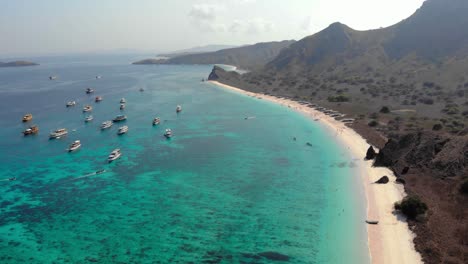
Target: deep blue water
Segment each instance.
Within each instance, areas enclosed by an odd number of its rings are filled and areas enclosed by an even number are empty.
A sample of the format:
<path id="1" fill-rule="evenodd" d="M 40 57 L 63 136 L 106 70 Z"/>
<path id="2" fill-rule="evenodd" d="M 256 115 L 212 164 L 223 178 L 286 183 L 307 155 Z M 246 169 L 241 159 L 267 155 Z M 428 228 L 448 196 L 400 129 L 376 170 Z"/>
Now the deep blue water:
<path id="1" fill-rule="evenodd" d="M 211 66 L 133 66 L 124 58 L 102 61 L 95 59 L 69 57 L 46 59 L 37 67 L 0 69 L 0 181 L 0 263 L 180 263 L 273 263 L 263 252 L 275 252 L 289 257 L 288 263 L 368 263 L 367 236 L 364 223 L 365 208 L 358 172 L 352 157 L 334 141 L 334 135 L 318 124 L 291 110 L 268 102 L 237 94 L 199 81 L 211 71 Z M 116 133 L 119 124 L 106 131 L 99 131 L 99 124 L 120 114 L 119 99 L 126 97 L 127 106 L 123 113 L 128 116 L 129 133 L 120 137 Z M 24 137 L 21 133 L 28 124 L 22 124 L 21 117 L 28 112 L 33 114 L 33 124 L 39 125 L 40 131 L 36 136 Z M 48 140 L 49 132 L 62 126 L 70 131 L 69 136 L 56 140 Z M 92 104 L 94 121 L 85 125 L 82 110 L 84 104 Z M 107 155 L 115 148 L 121 148 L 123 157 L 111 164 L 106 163 Z M 75 139 L 81 140 L 83 147 L 78 151 L 70 154 L 64 150 Z M 163 137 L 164 128 L 172 128 L 174 136 L 170 141 Z M 66 109 L 65 102 L 76 99 L 78 106 Z M 161 117 L 161 125 L 153 127 L 150 122 L 156 116 Z M 83 91 L 92 86 L 97 92 L 90 97 Z M 107 173 L 82 177 L 103 168 Z M 177 115 L 174 108 L 179 104 L 183 106 L 183 112 Z M 93 103 L 97 94 L 105 99 L 100 103 Z M 50 74 L 58 76 L 57 80 L 49 81 Z M 255 119 L 244 120 L 244 116 L 255 116 Z M 16 181 L 5 180 L 16 176 Z"/>

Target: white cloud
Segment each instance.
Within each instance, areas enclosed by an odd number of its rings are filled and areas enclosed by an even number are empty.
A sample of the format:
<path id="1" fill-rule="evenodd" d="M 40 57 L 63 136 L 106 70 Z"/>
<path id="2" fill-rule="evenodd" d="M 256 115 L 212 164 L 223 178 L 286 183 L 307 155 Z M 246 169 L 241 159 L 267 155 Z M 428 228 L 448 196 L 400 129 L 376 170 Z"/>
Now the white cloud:
<path id="1" fill-rule="evenodd" d="M 213 32 L 222 32 L 226 31 L 226 25 L 221 23 L 217 22 L 217 17 L 218 13 L 222 11 L 224 7 L 220 5 L 204 4 L 196 4 L 192 6 L 190 11 L 188 15 L 191 20 L 192 24 L 204 31 Z"/>
<path id="2" fill-rule="evenodd" d="M 195 20 L 204 21 L 212 21 L 216 19 L 216 14 L 220 7 L 215 5 L 203 4 L 195 4 L 197 5 L 193 5 L 189 13 L 189 17 Z"/>
<path id="3" fill-rule="evenodd" d="M 255 18 L 257 19 L 245 20 L 234 20 L 229 27 L 229 32 L 234 33 L 239 33 L 258 34 L 271 32 L 274 28 L 274 23 L 268 20 L 267 20 L 260 18 Z"/>
<path id="4" fill-rule="evenodd" d="M 300 24 L 299 26 L 301 31 L 308 33 L 314 32 L 318 30 L 320 27 L 316 22 L 311 16 L 308 16 L 304 18 L 304 19 Z"/>

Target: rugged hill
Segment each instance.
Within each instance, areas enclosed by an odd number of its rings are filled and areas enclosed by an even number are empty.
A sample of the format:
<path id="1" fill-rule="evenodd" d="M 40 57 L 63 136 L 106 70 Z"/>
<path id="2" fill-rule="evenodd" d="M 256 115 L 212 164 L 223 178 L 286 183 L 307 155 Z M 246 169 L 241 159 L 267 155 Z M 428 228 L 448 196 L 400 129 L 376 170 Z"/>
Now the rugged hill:
<path id="1" fill-rule="evenodd" d="M 280 42 L 273 42 L 261 43 L 235 48 L 219 50 L 220 51 L 206 53 L 194 54 L 179 56 L 165 60 L 152 60 L 150 59 L 137 62 L 133 64 L 223 64 L 234 65 L 246 69 L 255 69 L 261 67 L 278 55 L 282 49 L 287 47 L 295 41 L 282 41 Z"/>
<path id="2" fill-rule="evenodd" d="M 33 62 L 25 61 L 11 61 L 13 62 L 9 62 L 3 63 L 5 62 L 0 62 L 0 67 L 18 67 L 31 66 L 35 66 L 40 64 L 38 64 Z"/>
<path id="3" fill-rule="evenodd" d="M 428 0 L 412 16 L 391 27 L 366 31 L 356 31 L 343 24 L 335 23 L 322 31 L 292 44 L 264 66 L 243 75 L 215 67 L 209 78 L 248 90 L 309 101 L 344 113 L 357 119 L 355 126 L 360 132 L 375 131 L 391 139 L 385 146 L 377 159 L 377 164 L 391 167 L 399 177 L 407 167 L 410 171 L 404 176 L 407 192 L 418 195 L 430 207 L 426 220 L 411 223 L 417 235 L 416 246 L 423 256 L 426 263 L 468 263 L 468 207 L 467 196 L 459 191 L 463 182 L 468 186 L 468 129 L 468 7 L 468 0 Z"/>
<path id="4" fill-rule="evenodd" d="M 293 96 L 343 110 L 356 115 L 378 112 L 383 105 L 389 106 L 392 110 L 402 110 L 402 119 L 414 116 L 420 117 L 416 125 L 406 127 L 407 123 L 399 121 L 406 131 L 414 131 L 416 127 L 430 128 L 434 125 L 441 123 L 445 132 L 457 133 L 467 125 L 468 109 L 468 29 L 468 0 L 428 0 L 413 16 L 389 28 L 365 31 L 357 31 L 337 22 L 317 34 L 305 38 L 282 50 L 279 55 L 260 69 L 244 75 L 227 77 L 225 81 L 253 90 L 282 95 Z M 382 129 L 395 130 L 385 125 L 391 120 L 376 120 L 382 123 Z M 350 102 L 330 102 L 338 96 Z"/>

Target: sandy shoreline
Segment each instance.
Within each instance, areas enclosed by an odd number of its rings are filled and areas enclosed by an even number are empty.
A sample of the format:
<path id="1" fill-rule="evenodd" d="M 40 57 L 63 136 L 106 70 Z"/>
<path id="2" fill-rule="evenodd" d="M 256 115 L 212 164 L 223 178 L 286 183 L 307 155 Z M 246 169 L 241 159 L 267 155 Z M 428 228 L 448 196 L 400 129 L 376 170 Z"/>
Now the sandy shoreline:
<path id="1" fill-rule="evenodd" d="M 372 162 L 363 160 L 369 145 L 364 138 L 363 138 L 353 130 L 342 123 L 318 111 L 288 99 L 282 99 L 272 96 L 250 92 L 214 81 L 209 82 L 213 84 L 240 93 L 264 99 L 288 107 L 313 119 L 319 119 L 319 122 L 338 135 L 338 139 L 345 145 L 349 147 L 353 157 L 360 159 L 359 167 L 362 172 L 361 178 L 366 194 L 368 204 L 367 209 L 367 219 L 380 221 L 378 225 L 367 225 L 369 245 L 369 249 L 372 263 L 422 263 L 420 254 L 416 252 L 413 242 L 413 233 L 410 231 L 406 222 L 398 219 L 393 213 L 393 203 L 400 200 L 405 196 L 404 187 L 395 183 L 395 177 L 389 169 L 372 167 Z M 384 175 L 386 175 L 390 178 L 390 182 L 384 185 L 372 184 Z"/>

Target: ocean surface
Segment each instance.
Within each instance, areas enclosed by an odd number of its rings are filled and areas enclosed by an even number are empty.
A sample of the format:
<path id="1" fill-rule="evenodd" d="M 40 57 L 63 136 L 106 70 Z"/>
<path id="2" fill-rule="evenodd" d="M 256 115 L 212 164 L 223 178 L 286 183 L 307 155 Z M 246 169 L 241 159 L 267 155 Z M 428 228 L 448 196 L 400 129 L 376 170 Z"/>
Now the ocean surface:
<path id="1" fill-rule="evenodd" d="M 56 57 L 41 59 L 37 67 L 0 69 L 0 263 L 275 263 L 283 259 L 285 263 L 369 263 L 369 257 L 365 218 L 366 205 L 356 160 L 336 141 L 334 132 L 287 108 L 265 101 L 228 91 L 200 80 L 209 74 L 212 66 L 130 66 L 131 58 L 102 58 Z M 99 130 L 99 124 L 122 113 L 127 115 L 128 135 L 117 136 L 118 123 L 106 131 Z M 47 134 L 58 128 L 68 128 L 69 136 L 50 141 Z M 82 108 L 86 103 L 93 106 L 94 121 L 85 124 Z M 38 135 L 25 137 L 21 133 L 29 124 L 38 124 L 40 131 Z M 119 147 L 124 155 L 109 165 L 106 160 L 109 153 Z M 82 149 L 71 154 L 64 150 L 76 139 L 82 140 Z M 24 125 L 20 119 L 27 113 L 33 113 L 33 121 Z M 165 128 L 172 128 L 174 136 L 168 141 L 163 135 Z M 128 105 L 124 111 L 119 111 L 119 99 L 125 97 Z M 152 119 L 158 115 L 162 121 L 159 126 L 152 126 Z M 68 100 L 77 100 L 77 107 L 65 108 Z M 87 86 L 97 91 L 92 95 L 85 95 Z M 95 103 L 94 96 L 103 96 L 103 102 Z M 175 107 L 182 104 L 183 112 L 176 114 Z M 58 80 L 48 80 L 50 75 L 56 75 Z M 107 171 L 97 175 L 92 173 L 102 169 Z"/>

